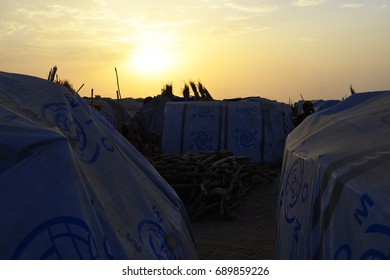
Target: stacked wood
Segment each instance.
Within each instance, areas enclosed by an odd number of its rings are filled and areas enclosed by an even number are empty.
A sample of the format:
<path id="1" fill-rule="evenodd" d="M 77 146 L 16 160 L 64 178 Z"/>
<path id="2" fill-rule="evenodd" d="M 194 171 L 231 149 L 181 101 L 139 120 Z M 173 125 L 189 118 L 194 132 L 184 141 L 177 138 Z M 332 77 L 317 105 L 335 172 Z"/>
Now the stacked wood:
<path id="1" fill-rule="evenodd" d="M 248 157 L 234 155 L 226 151 L 219 151 L 210 153 L 196 154 L 174 155 L 157 155 L 149 157 L 149 159 L 159 173 L 173 188 L 182 200 L 186 207 L 190 218 L 194 220 L 207 214 L 214 215 L 229 216 L 234 218 L 238 216 L 238 209 L 244 195 L 253 187 L 258 186 L 266 182 L 271 182 L 276 175 L 276 171 L 268 167 L 252 163 Z"/>

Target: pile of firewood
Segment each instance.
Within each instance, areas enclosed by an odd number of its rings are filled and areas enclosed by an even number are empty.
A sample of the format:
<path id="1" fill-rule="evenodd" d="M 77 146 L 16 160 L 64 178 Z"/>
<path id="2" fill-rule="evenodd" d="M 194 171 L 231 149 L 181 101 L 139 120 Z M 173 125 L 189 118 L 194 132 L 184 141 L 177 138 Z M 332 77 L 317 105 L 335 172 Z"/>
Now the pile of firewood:
<path id="1" fill-rule="evenodd" d="M 156 155 L 148 157 L 150 161 L 162 177 L 172 186 L 184 203 L 191 219 L 196 219 L 206 214 L 237 217 L 238 209 L 242 198 L 250 188 L 257 186 L 263 183 L 272 181 L 276 175 L 276 171 L 267 167 L 252 163 L 248 157 L 240 156 L 236 156 L 229 152 L 225 151 L 219 151 L 210 153 L 178 155 Z"/>

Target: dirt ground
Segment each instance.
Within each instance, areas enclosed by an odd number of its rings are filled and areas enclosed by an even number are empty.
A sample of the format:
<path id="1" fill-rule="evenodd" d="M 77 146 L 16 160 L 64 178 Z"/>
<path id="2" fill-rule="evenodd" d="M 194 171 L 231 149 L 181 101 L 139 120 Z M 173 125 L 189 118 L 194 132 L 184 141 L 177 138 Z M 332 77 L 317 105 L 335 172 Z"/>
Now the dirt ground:
<path id="1" fill-rule="evenodd" d="M 260 184 L 249 190 L 243 199 L 242 203 L 239 207 L 239 218 L 235 219 L 227 218 L 203 218 L 192 223 L 194 239 L 198 249 L 200 259 L 207 260 L 270 260 L 275 259 L 275 219 L 276 203 L 278 191 L 279 177 L 276 177 L 272 183 Z"/>

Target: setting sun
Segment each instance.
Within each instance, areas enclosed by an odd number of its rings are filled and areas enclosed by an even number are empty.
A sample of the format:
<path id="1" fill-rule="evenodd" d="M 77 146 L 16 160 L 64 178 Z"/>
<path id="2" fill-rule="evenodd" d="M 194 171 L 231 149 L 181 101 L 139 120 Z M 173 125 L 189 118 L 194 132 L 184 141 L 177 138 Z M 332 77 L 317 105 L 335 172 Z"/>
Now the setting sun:
<path id="1" fill-rule="evenodd" d="M 156 94 L 165 83 L 172 83 L 179 96 L 183 81 L 201 80 L 217 99 L 256 96 L 287 102 L 300 100 L 302 95 L 306 99 L 340 99 L 349 94 L 350 83 L 358 92 L 387 89 L 389 85 L 389 58 L 390 0 L 334 1 L 318 0 L 264 1 L 234 0 L 206 1 L 151 1 L 99 0 L 81 1 L 41 0 L 37 6 L 26 0 L 20 1 L 5 0 L 1 10 L 0 37 L 0 63 L 2 71 L 29 74 L 45 78 L 49 69 L 55 65 L 59 67 L 59 79 L 69 79 L 76 87 L 85 84 L 79 94 L 87 96 L 92 88 L 101 95 L 115 97 L 116 82 L 112 71 L 116 66 L 120 73 L 123 96 L 144 97 Z"/>
<path id="2" fill-rule="evenodd" d="M 132 55 L 130 59 L 130 63 L 133 70 L 138 73 L 145 75 L 151 75 L 158 74 L 164 71 L 168 70 L 173 66 L 174 62 L 174 58 L 172 54 L 167 51 L 164 47 L 156 45 L 143 45 L 138 48 Z"/>

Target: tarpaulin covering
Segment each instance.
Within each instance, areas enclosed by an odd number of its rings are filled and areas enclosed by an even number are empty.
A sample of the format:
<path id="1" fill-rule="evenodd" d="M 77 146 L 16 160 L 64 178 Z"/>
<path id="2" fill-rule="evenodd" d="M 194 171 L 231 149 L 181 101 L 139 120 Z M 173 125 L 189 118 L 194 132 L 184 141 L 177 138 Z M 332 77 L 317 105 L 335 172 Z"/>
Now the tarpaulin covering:
<path id="1" fill-rule="evenodd" d="M 277 240 L 276 249 L 278 258 L 283 259 L 388 259 L 390 255 L 390 175 L 388 171 L 390 167 L 390 91 L 356 94 L 330 108 L 311 115 L 287 137 L 281 177 L 277 210 Z"/>
<path id="2" fill-rule="evenodd" d="M 284 106 L 282 110 L 275 102 L 255 99 L 241 102 L 226 101 L 190 102 L 166 103 L 162 145 L 162 152 L 168 154 L 199 153 L 220 150 L 228 150 L 237 155 L 250 157 L 254 162 L 274 164 L 282 161 L 285 139 L 293 127 L 290 117 Z"/>
<path id="3" fill-rule="evenodd" d="M 66 88 L 45 80 L 29 76 L 0 72 L 0 242 L 0 259 L 197 259 L 197 255 L 187 214 L 181 201 L 174 191 L 141 154 L 104 119 L 75 93 Z"/>
<path id="4" fill-rule="evenodd" d="M 122 123 L 128 123 L 130 119 L 134 117 L 139 111 L 142 106 L 142 103 L 134 99 L 130 98 L 124 98 L 119 101 L 109 98 L 103 98 L 99 97 L 91 98 L 83 97 L 83 100 L 100 113 L 115 129 L 120 130 Z"/>
<path id="5" fill-rule="evenodd" d="M 139 112 L 135 117 L 141 129 L 143 130 L 144 138 L 148 138 L 157 137 L 161 139 L 163 133 L 164 119 L 164 113 L 165 107 L 168 102 L 180 102 L 185 100 L 183 98 L 175 97 L 169 98 L 155 97 L 145 102 L 145 104 L 140 108 Z"/>

